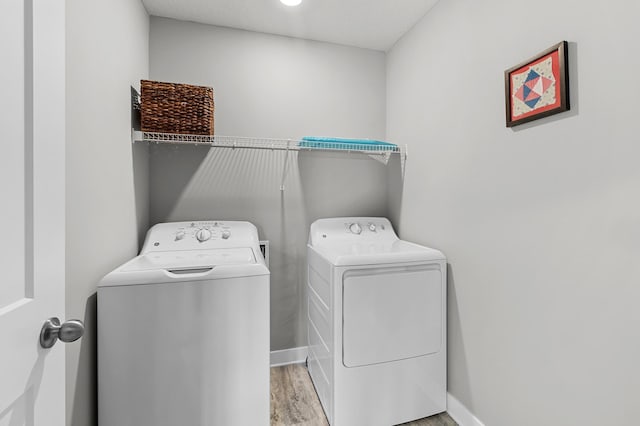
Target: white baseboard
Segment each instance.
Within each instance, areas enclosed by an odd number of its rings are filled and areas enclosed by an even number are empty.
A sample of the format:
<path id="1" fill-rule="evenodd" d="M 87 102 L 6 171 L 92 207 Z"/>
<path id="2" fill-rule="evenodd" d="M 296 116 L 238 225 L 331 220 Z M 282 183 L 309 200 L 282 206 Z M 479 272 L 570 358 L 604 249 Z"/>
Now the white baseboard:
<path id="1" fill-rule="evenodd" d="M 447 393 L 447 412 L 450 416 L 460 426 L 484 426 L 484 424 L 459 401 L 454 397 L 451 394 Z"/>
<path id="2" fill-rule="evenodd" d="M 288 349 L 275 351 L 271 351 L 270 359 L 271 367 L 300 363 L 305 362 L 308 355 L 308 346 L 293 348 Z"/>

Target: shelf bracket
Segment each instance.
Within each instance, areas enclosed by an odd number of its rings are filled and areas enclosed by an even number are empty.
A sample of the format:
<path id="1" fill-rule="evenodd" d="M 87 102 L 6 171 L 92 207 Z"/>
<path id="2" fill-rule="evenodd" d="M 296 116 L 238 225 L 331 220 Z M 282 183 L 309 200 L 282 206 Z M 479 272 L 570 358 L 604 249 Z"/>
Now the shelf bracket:
<path id="1" fill-rule="evenodd" d="M 405 173 L 405 168 L 408 155 L 408 145 L 404 144 L 406 145 L 401 146 L 400 149 L 400 153 L 401 171 L 401 175 L 402 181 L 404 181 Z"/>
<path id="2" fill-rule="evenodd" d="M 368 154 L 369 157 L 383 164 L 383 165 L 387 165 L 391 155 L 391 153 L 387 152 L 386 153 Z"/>

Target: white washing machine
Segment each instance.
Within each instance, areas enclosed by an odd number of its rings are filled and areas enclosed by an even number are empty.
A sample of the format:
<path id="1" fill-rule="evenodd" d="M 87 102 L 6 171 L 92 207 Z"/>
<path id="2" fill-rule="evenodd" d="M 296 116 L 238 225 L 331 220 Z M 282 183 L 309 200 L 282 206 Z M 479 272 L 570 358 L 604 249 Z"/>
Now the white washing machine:
<path id="1" fill-rule="evenodd" d="M 108 274 L 98 285 L 98 396 L 100 426 L 236 426 L 270 425 L 269 359 L 270 355 L 269 311 L 270 275 L 260 251 L 256 227 L 248 222 L 228 221 L 202 221 L 158 224 L 149 230 L 140 255 Z"/>
<path id="2" fill-rule="evenodd" d="M 446 258 L 441 252 L 398 239 L 389 221 L 384 218 L 353 217 L 345 218 L 320 219 L 311 225 L 308 248 L 308 324 L 309 346 L 308 369 L 329 423 L 333 426 L 391 426 L 446 411 Z"/>

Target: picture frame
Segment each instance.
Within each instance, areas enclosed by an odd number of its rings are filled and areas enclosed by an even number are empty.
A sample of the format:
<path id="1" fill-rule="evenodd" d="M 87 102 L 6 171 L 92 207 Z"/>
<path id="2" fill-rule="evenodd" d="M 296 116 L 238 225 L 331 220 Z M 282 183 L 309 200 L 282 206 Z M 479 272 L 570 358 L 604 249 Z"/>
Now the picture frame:
<path id="1" fill-rule="evenodd" d="M 511 127 L 569 110 L 570 106 L 569 91 L 568 46 L 567 41 L 562 41 L 527 60 L 509 69 L 504 72 L 505 92 L 506 126 Z"/>

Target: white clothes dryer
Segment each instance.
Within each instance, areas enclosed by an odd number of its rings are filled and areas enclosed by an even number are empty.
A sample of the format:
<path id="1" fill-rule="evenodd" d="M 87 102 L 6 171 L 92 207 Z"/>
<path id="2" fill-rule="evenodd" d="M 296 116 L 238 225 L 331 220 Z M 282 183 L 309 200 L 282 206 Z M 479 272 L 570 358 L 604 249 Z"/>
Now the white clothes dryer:
<path id="1" fill-rule="evenodd" d="M 384 218 L 350 217 L 318 220 L 311 225 L 308 248 L 308 369 L 329 423 L 333 426 L 386 426 L 399 424 L 446 411 L 446 260 L 444 255 L 439 251 L 398 239 L 389 221 Z"/>
<path id="2" fill-rule="evenodd" d="M 111 272 L 100 282 L 98 290 L 98 384 L 99 422 L 101 426 L 195 426 L 228 425 L 241 426 L 270 425 L 269 359 L 270 355 L 269 306 L 270 275 L 260 251 L 256 227 L 248 222 L 228 221 L 199 221 L 158 224 L 149 230 L 140 255 Z"/>

